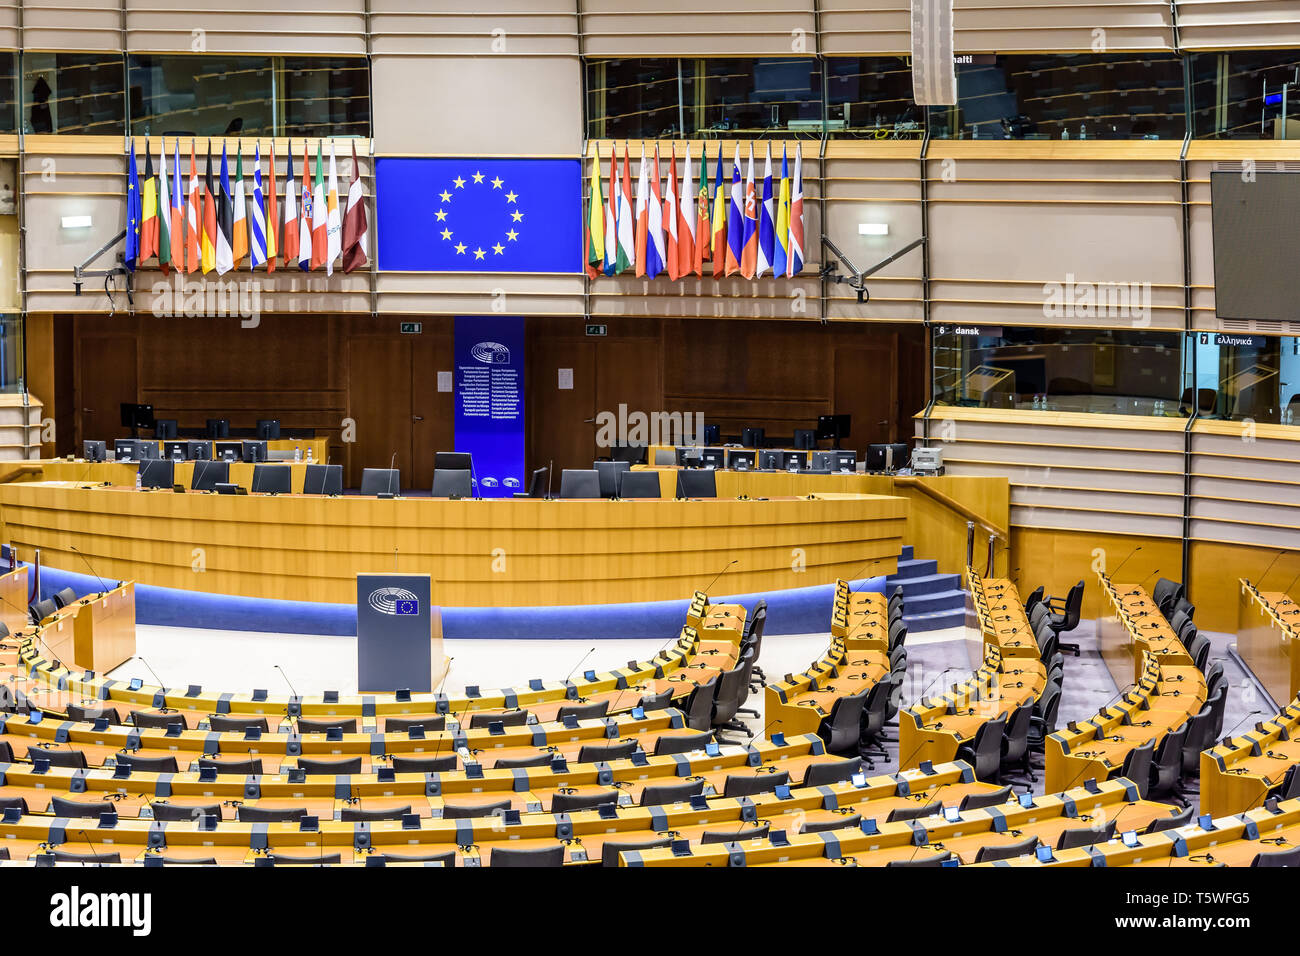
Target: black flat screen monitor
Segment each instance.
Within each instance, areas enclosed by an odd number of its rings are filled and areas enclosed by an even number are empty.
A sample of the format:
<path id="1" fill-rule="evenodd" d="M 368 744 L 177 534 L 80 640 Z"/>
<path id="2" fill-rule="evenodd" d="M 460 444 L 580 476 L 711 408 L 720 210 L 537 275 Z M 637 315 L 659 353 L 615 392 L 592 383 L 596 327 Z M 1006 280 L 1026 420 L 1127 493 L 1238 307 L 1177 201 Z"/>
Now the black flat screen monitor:
<path id="1" fill-rule="evenodd" d="M 716 424 L 707 424 L 703 426 L 703 440 L 706 445 L 717 445 L 721 443 L 720 430 L 720 426 Z"/>
<path id="2" fill-rule="evenodd" d="M 701 449 L 701 454 L 700 463 L 702 467 L 716 469 L 722 469 L 725 465 L 725 453 L 723 448 L 717 447 L 708 447 Z"/>
<path id="3" fill-rule="evenodd" d="M 154 438 L 161 440 L 173 440 L 177 438 L 178 432 L 178 424 L 177 420 L 171 419 L 155 419 L 155 423 Z"/>
<path id="4" fill-rule="evenodd" d="M 215 456 L 217 460 L 232 461 L 242 461 L 243 445 L 242 441 L 220 441 L 215 443 Z"/>
<path id="5" fill-rule="evenodd" d="M 742 430 L 741 445 L 746 448 L 761 448 L 765 441 L 765 428 L 749 427 Z"/>
<path id="6" fill-rule="evenodd" d="M 728 449 L 726 456 L 727 467 L 733 470 L 744 471 L 753 471 L 756 467 L 756 452 L 751 450 L 736 450 Z"/>
<path id="7" fill-rule="evenodd" d="M 907 444 L 902 443 L 870 444 L 867 449 L 866 462 L 866 470 L 870 472 L 883 472 L 889 470 L 898 470 L 909 465 L 910 457 Z M 892 451 L 892 456 L 887 454 Z"/>
<path id="8" fill-rule="evenodd" d="M 257 437 L 262 440 L 280 440 L 281 425 L 279 420 L 258 420 L 256 429 Z"/>
<path id="9" fill-rule="evenodd" d="M 153 406 L 149 404 L 131 403 L 121 403 L 120 410 L 122 427 L 136 429 L 151 429 L 155 428 L 155 422 Z"/>
<path id="10" fill-rule="evenodd" d="M 825 440 L 838 441 L 850 436 L 851 422 L 851 416 L 847 414 L 836 414 L 819 416 L 815 436 L 817 440 Z"/>

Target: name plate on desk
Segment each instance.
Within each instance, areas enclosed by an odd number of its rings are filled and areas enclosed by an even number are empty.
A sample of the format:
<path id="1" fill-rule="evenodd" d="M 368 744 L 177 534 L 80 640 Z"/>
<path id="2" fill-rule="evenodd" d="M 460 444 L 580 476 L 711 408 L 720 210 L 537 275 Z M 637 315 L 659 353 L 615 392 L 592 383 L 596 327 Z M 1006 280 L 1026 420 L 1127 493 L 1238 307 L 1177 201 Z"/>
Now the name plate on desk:
<path id="1" fill-rule="evenodd" d="M 430 575 L 415 574 L 357 574 L 357 658 L 358 690 L 362 693 L 393 692 L 400 688 L 427 694 L 432 688 L 433 641 L 441 638 L 440 613 L 433 606 Z"/>

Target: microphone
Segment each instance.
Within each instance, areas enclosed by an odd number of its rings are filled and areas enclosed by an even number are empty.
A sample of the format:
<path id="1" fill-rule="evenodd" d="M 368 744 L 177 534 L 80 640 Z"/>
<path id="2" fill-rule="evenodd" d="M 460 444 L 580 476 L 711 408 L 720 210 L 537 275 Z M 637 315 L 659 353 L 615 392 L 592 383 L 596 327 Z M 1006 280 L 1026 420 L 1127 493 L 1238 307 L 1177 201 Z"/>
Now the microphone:
<path id="1" fill-rule="evenodd" d="M 165 685 L 160 678 L 144 658 L 136 654 L 136 659 L 140 660 L 142 664 L 146 667 L 157 682 L 160 690 L 165 690 Z"/>
<path id="2" fill-rule="evenodd" d="M 775 718 L 770 722 L 759 731 L 751 731 L 749 735 L 748 739 L 751 740 L 760 733 L 766 736 L 767 730 L 775 724 L 783 724 L 783 719 Z"/>
<path id="3" fill-rule="evenodd" d="M 867 568 L 880 563 L 884 559 L 875 558 L 865 564 L 855 572 L 853 577 L 855 578 L 862 574 Z M 858 590 L 867 583 L 864 579 Z M 851 589 L 849 594 L 857 593 L 857 590 Z M 849 581 L 854 580 L 851 577 Z M 885 598 L 889 598 L 887 594 Z"/>
<path id="4" fill-rule="evenodd" d="M 1146 576 L 1138 585 L 1136 589 L 1140 590 L 1144 589 L 1146 582 L 1159 573 L 1160 569 L 1157 568 Z"/>
<path id="5" fill-rule="evenodd" d="M 469 458 L 473 494 L 472 497 L 476 500 L 481 499 L 480 488 L 478 481 L 477 483 L 476 473 L 474 466 L 472 455 L 472 453 Z"/>
<path id="6" fill-rule="evenodd" d="M 568 684 L 571 677 L 577 670 L 591 655 L 597 649 L 594 645 L 578 662 L 569 673 L 566 677 L 564 683 Z"/>
<path id="7" fill-rule="evenodd" d="M 396 477 L 395 470 L 395 463 L 396 453 L 395 449 L 390 460 L 389 479 L 388 483 L 390 496 L 395 496 L 395 492 L 393 486 Z"/>
<path id="8" fill-rule="evenodd" d="M 1128 561 L 1132 557 L 1139 551 L 1143 550 L 1143 546 L 1136 546 L 1115 569 L 1115 571 L 1106 575 L 1107 579 L 1111 580 Z"/>
<path id="9" fill-rule="evenodd" d="M 1002 553 L 1010 550 L 1009 544 L 996 549 L 987 563 L 985 574 L 986 577 L 992 577 L 994 574 L 994 569 L 996 562 L 996 558 Z"/>
<path id="10" fill-rule="evenodd" d="M 1264 580 L 1277 562 L 1286 552 L 1284 550 L 1278 552 L 1268 566 L 1263 574 L 1258 580 L 1258 584 L 1262 587 Z"/>
<path id="11" fill-rule="evenodd" d="M 80 833 L 80 835 L 91 851 L 92 856 L 95 858 L 95 866 L 101 866 L 100 857 L 93 844 L 89 839 L 84 828 Z"/>
<path id="12" fill-rule="evenodd" d="M 280 665 L 277 664 L 273 667 L 280 672 L 287 685 L 288 685 L 291 692 L 294 697 L 298 697 L 299 696 Z"/>
<path id="13" fill-rule="evenodd" d="M 1237 730 L 1253 716 L 1263 715 L 1265 711 L 1256 709 L 1252 711 L 1243 717 L 1238 723 L 1233 726 L 1229 732 L 1222 740 L 1230 740 Z"/>
<path id="14" fill-rule="evenodd" d="M 1286 588 L 1282 593 L 1287 595 L 1291 589 L 1295 585 L 1297 581 L 1300 581 L 1300 573 L 1298 573 L 1296 577 L 1288 584 Z"/>
<path id="15" fill-rule="evenodd" d="M 710 589 L 731 566 L 738 563 L 738 559 L 732 559 L 718 573 L 706 588 L 702 589 L 705 594 L 707 595 Z"/>
<path id="16" fill-rule="evenodd" d="M 928 684 L 924 692 L 920 695 L 919 699 L 923 701 L 935 683 L 946 674 L 956 671 L 961 670 L 962 668 L 954 666 L 945 669 Z"/>
<path id="17" fill-rule="evenodd" d="M 553 472 L 553 459 L 548 459 L 547 478 L 547 487 L 545 500 L 553 500 L 552 488 Z"/>
<path id="18" fill-rule="evenodd" d="M 101 587 L 101 591 L 98 596 L 101 597 L 109 590 L 104 581 L 98 574 L 91 565 L 89 561 L 81 551 L 73 545 L 69 544 L 69 549 L 78 555 L 98 581 Z"/>

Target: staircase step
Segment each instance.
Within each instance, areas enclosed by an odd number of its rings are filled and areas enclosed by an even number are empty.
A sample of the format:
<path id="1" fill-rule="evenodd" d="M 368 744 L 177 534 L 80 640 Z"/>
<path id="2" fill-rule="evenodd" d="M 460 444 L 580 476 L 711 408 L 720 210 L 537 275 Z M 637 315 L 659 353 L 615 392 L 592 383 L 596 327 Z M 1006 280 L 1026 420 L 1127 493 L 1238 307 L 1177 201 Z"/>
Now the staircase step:
<path id="1" fill-rule="evenodd" d="M 958 575 L 935 573 L 921 576 L 898 578 L 892 576 L 886 579 L 886 594 L 892 594 L 895 587 L 902 586 L 905 602 L 909 601 L 914 597 L 937 592 L 959 590 L 960 581 Z"/>
<path id="2" fill-rule="evenodd" d="M 897 572 L 889 577 L 904 579 L 925 575 L 930 575 L 937 572 L 937 561 L 930 559 L 909 559 L 899 559 Z"/>
<path id="3" fill-rule="evenodd" d="M 904 615 L 922 615 L 930 612 L 954 610 L 964 611 L 966 603 L 966 593 L 957 589 L 926 594 L 904 597 Z"/>
<path id="4" fill-rule="evenodd" d="M 914 556 L 913 551 L 913 546 L 909 545 L 904 545 L 902 548 L 902 552 L 899 557 L 900 562 L 912 560 Z"/>
<path id="5" fill-rule="evenodd" d="M 964 607 L 960 609 L 933 611 L 912 615 L 905 614 L 903 619 L 908 628 L 909 633 L 919 633 L 963 626 L 965 622 L 965 614 Z"/>

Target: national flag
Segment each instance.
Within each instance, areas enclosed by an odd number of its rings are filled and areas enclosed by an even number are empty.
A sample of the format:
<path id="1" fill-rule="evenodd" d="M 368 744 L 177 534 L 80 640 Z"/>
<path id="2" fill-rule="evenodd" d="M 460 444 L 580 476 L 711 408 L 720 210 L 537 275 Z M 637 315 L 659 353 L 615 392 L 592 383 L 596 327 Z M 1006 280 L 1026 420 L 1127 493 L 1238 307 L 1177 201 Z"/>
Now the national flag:
<path id="1" fill-rule="evenodd" d="M 693 270 L 698 277 L 703 275 L 703 262 L 711 257 L 712 227 L 710 219 L 710 208 L 711 198 L 708 178 L 707 147 L 703 145 L 700 167 L 699 194 L 697 198 L 697 216 L 695 253 Z"/>
<path id="2" fill-rule="evenodd" d="M 172 206 L 170 192 L 170 184 L 167 169 L 165 149 L 165 141 L 160 140 L 159 165 L 159 191 L 157 200 L 158 208 L 157 216 L 158 244 L 157 252 L 159 267 L 164 274 L 169 273 L 172 253 L 171 244 L 171 220 Z"/>
<path id="3" fill-rule="evenodd" d="M 730 200 L 727 212 L 728 223 L 727 228 L 727 251 L 725 275 L 730 276 L 741 271 L 741 261 L 745 232 L 743 184 L 741 180 L 739 146 L 737 142 L 735 149 Z"/>
<path id="4" fill-rule="evenodd" d="M 795 165 L 791 188 L 790 220 L 788 234 L 788 256 L 786 272 L 787 277 L 791 277 L 802 271 L 804 260 L 804 234 L 801 146 L 797 143 Z"/>
<path id="5" fill-rule="evenodd" d="M 770 144 L 766 144 L 762 196 L 762 203 L 759 213 L 758 259 L 755 277 L 761 277 L 772 265 L 774 261 L 775 231 L 775 204 L 772 187 L 772 173 Z"/>
<path id="6" fill-rule="evenodd" d="M 233 198 L 230 181 L 226 146 L 223 142 L 219 189 L 216 211 L 217 226 L 215 264 L 218 275 L 223 275 L 234 267 L 233 250 L 233 227 L 234 221 Z"/>
<path id="7" fill-rule="evenodd" d="M 276 160 L 274 146 L 272 141 L 269 160 L 268 174 L 268 187 L 266 217 L 266 237 L 267 271 L 272 273 L 275 269 L 279 250 L 278 234 L 279 230 L 278 212 L 279 214 L 276 180 Z"/>
<path id="8" fill-rule="evenodd" d="M 128 163 L 128 184 L 126 202 L 127 210 L 125 236 L 124 263 L 128 271 L 134 272 L 137 267 L 139 259 L 141 202 L 140 195 L 140 185 L 133 139 L 130 144 Z"/>
<path id="9" fill-rule="evenodd" d="M 341 254 L 343 246 L 342 239 L 342 210 L 340 209 L 335 146 L 332 139 L 326 194 L 326 263 L 327 275 L 332 275 L 334 263 Z"/>
<path id="10" fill-rule="evenodd" d="M 595 278 L 603 267 L 605 256 L 605 213 L 601 193 L 599 150 L 597 146 L 591 161 L 590 184 L 587 215 L 584 231 L 586 238 L 586 270 L 588 277 Z"/>
<path id="11" fill-rule="evenodd" d="M 200 268 L 201 198 L 200 188 L 196 165 L 194 143 L 192 138 L 191 149 L 191 159 L 189 179 L 189 187 L 186 206 L 185 257 L 185 272 L 198 272 Z"/>
<path id="12" fill-rule="evenodd" d="M 232 268 L 238 268 L 249 249 L 248 227 L 246 216 L 246 200 L 242 161 L 242 144 L 237 143 L 237 158 L 235 179 L 231 196 L 232 222 Z"/>
<path id="13" fill-rule="evenodd" d="M 299 236 L 299 224 L 296 197 L 296 183 L 293 167 L 292 146 L 290 141 L 287 150 L 287 162 L 283 226 L 280 247 L 283 263 L 286 268 L 296 264 L 298 258 Z"/>
<path id="14" fill-rule="evenodd" d="M 611 155 L 608 191 L 605 197 L 604 209 L 605 213 L 604 232 L 604 258 L 601 269 L 605 276 L 615 275 L 618 270 L 618 246 L 616 202 L 617 192 L 617 157 L 616 148 L 611 144 Z"/>
<path id="15" fill-rule="evenodd" d="M 790 186 L 788 160 L 783 146 L 781 174 L 776 205 L 775 238 L 772 263 L 774 276 L 781 277 L 785 275 L 788 260 L 790 199 Z"/>
<path id="16" fill-rule="evenodd" d="M 755 276 L 757 264 L 758 230 L 758 201 L 755 190 L 753 149 L 750 145 L 744 190 L 744 223 L 742 253 L 740 258 L 741 274 L 749 280 Z"/>
<path id="17" fill-rule="evenodd" d="M 313 237 L 312 233 L 313 215 L 313 200 L 310 179 L 310 169 L 306 141 L 304 141 L 304 149 L 300 188 L 301 200 L 298 235 L 298 265 L 303 272 L 312 270 Z"/>
<path id="18" fill-rule="evenodd" d="M 679 276 L 687 275 L 694 271 L 696 256 L 695 250 L 697 226 L 694 193 L 695 184 L 692 177 L 690 144 L 688 141 L 682 172 L 678 226 Z"/>
<path id="19" fill-rule="evenodd" d="M 158 242 L 157 197 L 157 181 L 154 175 L 151 156 L 149 152 L 149 142 L 146 138 L 145 151 L 146 158 L 144 179 L 141 185 L 141 214 L 139 260 L 140 264 L 157 254 Z"/>
<path id="20" fill-rule="evenodd" d="M 353 177 L 349 187 L 346 210 L 343 221 L 343 273 L 350 273 L 367 263 L 368 233 L 368 217 L 365 202 L 365 195 L 354 141 L 352 147 L 353 158 L 352 171 Z"/>
<path id="21" fill-rule="evenodd" d="M 323 152 L 322 144 L 318 140 L 318 150 L 315 165 L 315 171 L 312 198 L 312 245 L 311 266 L 313 270 L 327 265 L 328 239 L 328 211 L 326 203 Z"/>
<path id="22" fill-rule="evenodd" d="M 621 172 L 617 214 L 617 234 L 618 244 L 616 266 L 616 272 L 621 274 L 634 266 L 637 260 L 636 252 L 637 244 L 631 188 L 630 166 L 627 143 L 625 148 Z"/>
<path id="23" fill-rule="evenodd" d="M 213 175 L 211 144 L 209 139 L 208 146 L 206 172 L 202 194 L 200 252 L 201 272 L 206 275 L 215 268 L 218 226 L 217 225 L 217 195 Z"/>
<path id="24" fill-rule="evenodd" d="M 650 171 L 650 193 L 647 211 L 648 234 L 649 240 L 646 253 L 646 276 L 652 280 L 663 271 L 666 259 L 660 173 L 658 148 L 656 143 L 653 165 Z"/>
<path id="25" fill-rule="evenodd" d="M 184 198 L 180 165 L 179 148 L 179 138 L 174 143 L 172 179 L 170 191 L 170 257 L 171 265 L 184 275 L 186 270 L 184 246 Z"/>
<path id="26" fill-rule="evenodd" d="M 727 215 L 728 205 L 728 192 L 725 184 L 723 170 L 723 152 L 720 144 L 718 154 L 713 197 L 713 204 L 711 253 L 713 261 L 713 274 L 715 278 L 723 275 L 727 261 L 728 231 Z"/>
<path id="27" fill-rule="evenodd" d="M 256 143 L 255 148 L 252 201 L 248 232 L 250 257 L 250 270 L 267 263 L 266 230 L 260 159 L 260 143 Z"/>
<path id="28" fill-rule="evenodd" d="M 670 279 L 674 281 L 680 276 L 680 254 L 678 242 L 679 210 L 677 199 L 677 187 L 675 149 L 675 144 L 672 148 L 667 184 L 667 193 L 663 203 L 663 225 L 666 233 L 665 256 L 664 263 Z"/>

